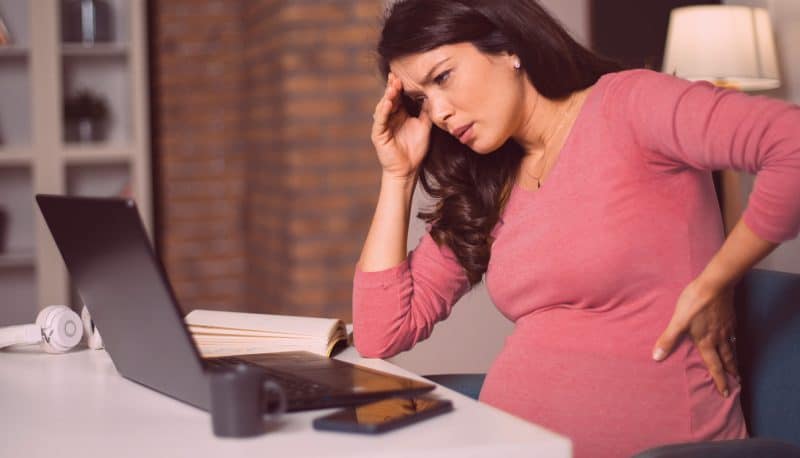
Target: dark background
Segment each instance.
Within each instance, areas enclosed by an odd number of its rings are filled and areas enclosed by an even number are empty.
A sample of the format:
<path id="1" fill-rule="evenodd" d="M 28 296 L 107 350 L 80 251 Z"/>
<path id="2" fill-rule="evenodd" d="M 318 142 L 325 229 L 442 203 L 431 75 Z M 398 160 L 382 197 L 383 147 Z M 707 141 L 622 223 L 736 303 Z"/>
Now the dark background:
<path id="1" fill-rule="evenodd" d="M 590 26 L 590 39 L 593 50 L 601 54 L 615 59 L 630 67 L 642 67 L 660 71 L 662 63 L 670 11 L 678 7 L 705 4 L 721 4 L 719 1 L 675 0 L 589 0 Z"/>

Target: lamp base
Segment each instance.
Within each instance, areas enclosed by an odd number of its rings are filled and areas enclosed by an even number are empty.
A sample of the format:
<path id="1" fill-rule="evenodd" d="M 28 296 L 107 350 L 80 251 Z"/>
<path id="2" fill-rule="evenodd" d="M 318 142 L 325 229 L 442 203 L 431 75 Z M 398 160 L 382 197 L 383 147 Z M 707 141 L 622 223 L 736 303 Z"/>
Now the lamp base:
<path id="1" fill-rule="evenodd" d="M 741 91 L 742 89 L 740 85 L 731 81 L 723 79 L 716 79 L 711 82 L 714 86 L 726 89 L 731 89 Z"/>

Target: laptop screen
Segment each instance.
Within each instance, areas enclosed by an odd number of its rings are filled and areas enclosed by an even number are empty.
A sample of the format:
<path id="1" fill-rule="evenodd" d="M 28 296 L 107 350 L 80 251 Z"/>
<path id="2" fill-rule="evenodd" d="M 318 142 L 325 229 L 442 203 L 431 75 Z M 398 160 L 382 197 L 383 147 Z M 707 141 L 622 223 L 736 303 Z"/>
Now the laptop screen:
<path id="1" fill-rule="evenodd" d="M 119 373 L 128 378 L 165 394 L 206 410 L 210 407 L 210 394 L 200 357 L 191 339 L 163 268 L 154 253 L 134 200 L 111 198 L 95 198 L 37 195 L 36 200 L 64 260 L 73 283 L 102 335 L 104 344 Z"/>

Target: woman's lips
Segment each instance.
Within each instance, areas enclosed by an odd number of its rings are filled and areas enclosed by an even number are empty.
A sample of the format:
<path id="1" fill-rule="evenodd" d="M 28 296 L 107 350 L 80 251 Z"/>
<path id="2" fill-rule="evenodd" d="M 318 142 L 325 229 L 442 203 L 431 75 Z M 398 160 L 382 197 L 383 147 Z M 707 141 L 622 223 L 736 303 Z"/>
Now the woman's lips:
<path id="1" fill-rule="evenodd" d="M 473 136 L 473 127 L 474 123 L 470 123 L 470 124 L 464 127 L 459 128 L 455 133 L 459 141 L 463 144 L 470 140 Z"/>

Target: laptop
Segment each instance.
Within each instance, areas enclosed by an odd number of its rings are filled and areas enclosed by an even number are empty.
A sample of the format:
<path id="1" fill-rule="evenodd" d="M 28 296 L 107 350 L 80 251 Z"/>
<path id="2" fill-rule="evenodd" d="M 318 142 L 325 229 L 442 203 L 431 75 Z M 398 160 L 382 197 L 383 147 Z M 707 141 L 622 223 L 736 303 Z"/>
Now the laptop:
<path id="1" fill-rule="evenodd" d="M 436 386 L 307 352 L 297 352 L 245 355 L 223 359 L 202 358 L 191 337 L 163 268 L 153 251 L 135 202 L 130 199 L 36 195 L 36 200 L 64 261 L 72 281 L 103 337 L 103 344 L 120 374 L 128 379 L 176 399 L 205 410 L 210 410 L 209 371 L 220 364 L 246 363 L 259 366 L 285 387 L 289 411 L 356 405 L 392 396 L 413 396 L 432 390 Z"/>

